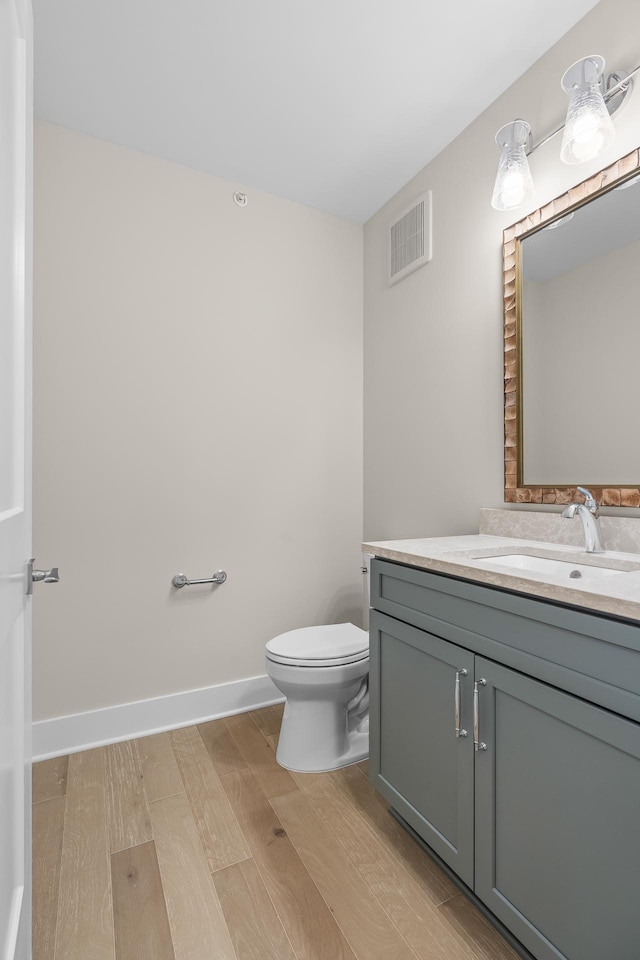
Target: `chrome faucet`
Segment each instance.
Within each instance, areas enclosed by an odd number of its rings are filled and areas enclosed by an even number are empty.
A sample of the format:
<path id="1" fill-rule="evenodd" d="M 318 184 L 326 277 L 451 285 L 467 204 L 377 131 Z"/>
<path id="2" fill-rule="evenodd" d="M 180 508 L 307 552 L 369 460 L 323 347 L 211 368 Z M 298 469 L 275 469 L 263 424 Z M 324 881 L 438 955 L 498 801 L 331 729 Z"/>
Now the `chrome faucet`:
<path id="1" fill-rule="evenodd" d="M 585 503 L 570 503 L 562 512 L 562 518 L 572 518 L 578 515 L 582 523 L 586 544 L 586 551 L 594 553 L 604 553 L 605 551 L 598 522 L 599 510 L 596 500 L 588 489 L 578 486 L 577 490 L 585 497 Z"/>

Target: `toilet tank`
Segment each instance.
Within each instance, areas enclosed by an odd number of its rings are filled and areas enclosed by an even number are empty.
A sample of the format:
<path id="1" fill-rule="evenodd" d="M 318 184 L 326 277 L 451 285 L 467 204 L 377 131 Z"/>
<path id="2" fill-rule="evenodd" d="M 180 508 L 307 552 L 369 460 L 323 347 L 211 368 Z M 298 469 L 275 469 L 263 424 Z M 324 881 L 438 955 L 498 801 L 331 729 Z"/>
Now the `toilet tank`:
<path id="1" fill-rule="evenodd" d="M 362 553 L 362 560 L 363 586 L 362 604 L 363 608 L 362 615 L 362 623 L 363 629 L 368 630 L 369 626 L 370 592 L 370 563 L 373 558 L 372 555 Z"/>

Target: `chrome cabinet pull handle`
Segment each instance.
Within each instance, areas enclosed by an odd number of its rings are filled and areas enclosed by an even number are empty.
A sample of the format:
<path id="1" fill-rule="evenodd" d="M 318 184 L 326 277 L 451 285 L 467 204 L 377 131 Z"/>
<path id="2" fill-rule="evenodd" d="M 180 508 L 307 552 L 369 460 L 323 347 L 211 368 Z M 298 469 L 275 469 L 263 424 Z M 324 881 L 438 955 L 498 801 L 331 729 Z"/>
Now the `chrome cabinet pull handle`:
<path id="1" fill-rule="evenodd" d="M 465 668 L 457 670 L 455 676 L 454 699 L 455 727 L 455 734 L 457 738 L 467 737 L 467 731 L 460 728 L 460 676 L 467 676 L 468 672 Z"/>
<path id="2" fill-rule="evenodd" d="M 478 685 L 482 686 L 486 685 L 486 679 L 483 678 L 474 683 L 473 702 L 473 726 L 474 746 L 475 752 L 488 750 L 485 742 L 479 740 L 479 696 Z"/>

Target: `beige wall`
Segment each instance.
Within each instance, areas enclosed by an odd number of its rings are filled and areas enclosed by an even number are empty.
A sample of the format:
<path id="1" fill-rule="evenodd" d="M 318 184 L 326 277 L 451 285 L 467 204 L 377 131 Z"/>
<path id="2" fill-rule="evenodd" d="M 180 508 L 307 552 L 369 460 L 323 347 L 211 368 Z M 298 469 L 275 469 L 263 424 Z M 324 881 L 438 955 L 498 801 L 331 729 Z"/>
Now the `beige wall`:
<path id="1" fill-rule="evenodd" d="M 479 507 L 503 505 L 501 230 L 528 211 L 498 214 L 490 204 L 499 153 L 493 138 L 499 126 L 519 116 L 530 121 L 537 142 L 562 123 L 567 101 L 559 82 L 564 71 L 573 61 L 595 52 L 604 55 L 611 69 L 637 67 L 640 6 L 636 0 L 601 0 L 600 4 L 365 225 L 365 537 L 371 539 L 454 534 L 477 531 Z M 612 148 L 594 162 L 573 168 L 559 161 L 560 137 L 555 138 L 531 156 L 531 169 L 537 189 L 532 210 L 640 144 L 640 91 L 637 84 L 633 97 L 616 121 L 617 138 Z M 386 285 L 386 228 L 391 219 L 425 189 L 433 190 L 433 261 L 390 289 Z"/>
<path id="2" fill-rule="evenodd" d="M 360 550 L 362 510 L 362 227 L 252 190 L 245 210 L 232 203 L 233 184 L 48 124 L 38 124 L 36 154 L 34 540 L 39 565 L 60 564 L 61 584 L 39 589 L 34 606 L 34 718 L 42 719 L 263 674 L 263 645 L 269 637 L 296 626 L 361 617 Z M 229 580 L 221 588 L 171 591 L 173 573 L 203 576 L 222 566 Z"/>

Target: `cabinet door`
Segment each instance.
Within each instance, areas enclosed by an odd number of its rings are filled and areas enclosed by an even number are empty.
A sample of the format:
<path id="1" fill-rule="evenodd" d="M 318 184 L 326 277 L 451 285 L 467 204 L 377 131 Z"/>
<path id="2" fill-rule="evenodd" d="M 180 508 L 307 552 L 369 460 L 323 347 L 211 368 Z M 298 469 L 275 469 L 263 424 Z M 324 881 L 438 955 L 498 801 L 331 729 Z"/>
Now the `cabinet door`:
<path id="1" fill-rule="evenodd" d="M 473 655 L 462 648 L 373 610 L 371 616 L 370 682 L 371 698 L 370 721 L 370 763 L 372 780 L 379 791 L 416 831 L 469 886 L 473 881 L 473 754 L 472 721 Z M 460 727 L 466 731 L 466 736 L 456 736 L 455 710 L 456 678 L 459 682 L 460 704 Z"/>
<path id="2" fill-rule="evenodd" d="M 479 686 L 479 738 L 488 748 L 476 754 L 476 842 L 475 893 L 539 960 L 637 960 L 640 956 L 638 925 L 640 897 L 640 725 L 494 663 L 476 657 L 476 679 L 485 678 L 486 686 Z"/>

